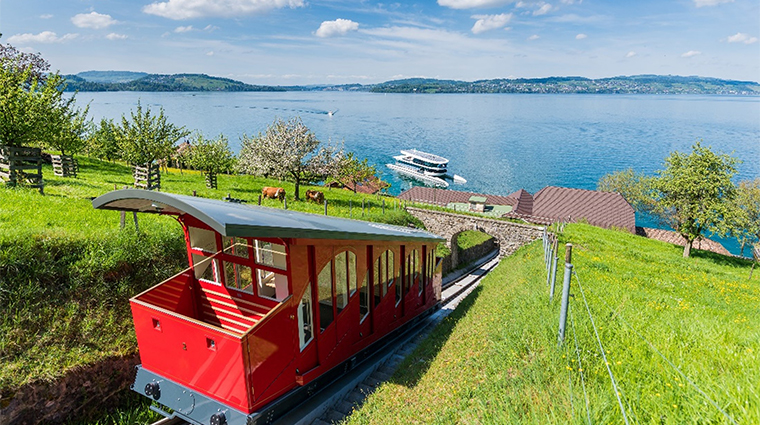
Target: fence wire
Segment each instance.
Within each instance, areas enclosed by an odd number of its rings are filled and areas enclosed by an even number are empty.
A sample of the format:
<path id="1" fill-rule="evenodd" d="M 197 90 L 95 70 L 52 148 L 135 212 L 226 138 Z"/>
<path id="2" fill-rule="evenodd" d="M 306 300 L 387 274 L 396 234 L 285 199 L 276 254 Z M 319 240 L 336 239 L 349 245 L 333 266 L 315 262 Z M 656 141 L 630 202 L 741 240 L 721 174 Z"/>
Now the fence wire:
<path id="1" fill-rule="evenodd" d="M 680 375 L 714 407 L 718 410 L 734 425 L 738 425 L 738 423 L 722 408 L 700 388 L 671 361 L 666 357 L 649 341 L 629 323 L 618 312 L 613 315 L 616 317 L 641 339 L 656 353 Z M 615 311 L 602 297 L 596 296 L 610 311 L 615 312 Z M 578 274 L 573 272 L 580 288 L 581 284 Z"/>
<path id="2" fill-rule="evenodd" d="M 611 380 L 612 386 L 620 408 L 625 424 L 630 425 L 622 402 L 617 384 L 608 361 L 592 315 L 579 278 L 577 272 L 573 271 L 572 273 L 576 276 L 576 279 L 589 317 L 598 343 L 601 354 Z"/>
<path id="3" fill-rule="evenodd" d="M 570 315 L 573 332 L 574 339 L 575 343 L 575 348 L 581 380 L 585 401 L 586 409 L 586 413 L 588 424 L 591 425 L 590 410 L 588 395 L 586 389 L 584 376 L 579 347 L 576 331 L 573 313 L 571 309 Z"/>

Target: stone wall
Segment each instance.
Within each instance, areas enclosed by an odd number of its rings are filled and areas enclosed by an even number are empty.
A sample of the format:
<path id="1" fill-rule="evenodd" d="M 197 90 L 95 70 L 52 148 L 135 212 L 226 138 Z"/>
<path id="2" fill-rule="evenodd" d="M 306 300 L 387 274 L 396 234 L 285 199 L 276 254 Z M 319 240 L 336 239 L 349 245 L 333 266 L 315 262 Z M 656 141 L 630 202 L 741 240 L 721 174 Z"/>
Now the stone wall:
<path id="1" fill-rule="evenodd" d="M 453 237 L 464 230 L 477 230 L 488 234 L 494 237 L 499 248 L 499 255 L 503 257 L 511 254 L 524 245 L 542 237 L 543 233 L 543 227 L 516 223 L 499 220 L 417 208 L 407 207 L 406 210 L 423 222 L 427 230 L 443 237 L 447 240 L 447 246 L 451 249 Z M 456 250 L 452 249 L 452 268 L 455 268 L 459 261 Z"/>
<path id="2" fill-rule="evenodd" d="M 467 264 L 471 263 L 483 257 L 494 250 L 498 248 L 495 237 L 488 240 L 478 245 L 459 251 L 458 256 L 458 265 Z M 452 268 L 452 255 L 448 255 L 442 259 L 442 275 L 444 276 L 453 270 L 456 266 Z"/>

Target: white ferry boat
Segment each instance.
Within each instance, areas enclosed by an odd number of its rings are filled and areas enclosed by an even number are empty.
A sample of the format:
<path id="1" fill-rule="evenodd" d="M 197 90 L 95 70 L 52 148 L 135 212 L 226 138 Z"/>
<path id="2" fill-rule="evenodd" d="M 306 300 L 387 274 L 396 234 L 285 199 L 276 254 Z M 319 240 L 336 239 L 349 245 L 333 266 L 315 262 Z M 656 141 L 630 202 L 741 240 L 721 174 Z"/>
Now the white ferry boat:
<path id="1" fill-rule="evenodd" d="M 403 163 L 398 163 L 394 164 L 387 164 L 388 168 L 399 173 L 419 180 L 429 185 L 447 188 L 450 184 L 439 177 L 429 175 L 422 171 L 419 167 L 407 165 Z"/>
<path id="2" fill-rule="evenodd" d="M 394 159 L 401 164 L 405 164 L 418 169 L 424 174 L 430 176 L 442 177 L 447 174 L 447 165 L 449 160 L 443 157 L 437 155 L 424 152 L 413 149 L 401 150 L 401 155 L 394 156 Z"/>

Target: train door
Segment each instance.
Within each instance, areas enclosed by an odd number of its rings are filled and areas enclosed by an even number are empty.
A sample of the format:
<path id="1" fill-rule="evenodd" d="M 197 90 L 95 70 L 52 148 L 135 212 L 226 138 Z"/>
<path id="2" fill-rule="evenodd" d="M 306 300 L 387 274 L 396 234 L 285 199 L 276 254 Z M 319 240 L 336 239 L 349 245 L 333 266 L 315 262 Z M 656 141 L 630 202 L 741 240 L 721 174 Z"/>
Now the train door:
<path id="1" fill-rule="evenodd" d="M 400 270 L 400 274 L 395 283 L 394 296 L 394 320 L 401 319 L 404 315 L 404 300 L 406 292 L 407 283 L 406 279 L 407 265 L 405 260 L 406 256 L 406 247 L 402 245 L 400 248 L 399 262 Z"/>
<path id="2" fill-rule="evenodd" d="M 359 313 L 358 320 L 358 340 L 360 341 L 372 334 L 373 328 L 372 324 L 373 316 L 371 313 L 372 305 L 372 287 L 373 283 L 372 262 L 372 246 L 368 245 L 364 252 L 364 256 L 359 256 L 358 266 L 358 273 L 357 277 L 359 281 L 358 294 Z"/>
<path id="3" fill-rule="evenodd" d="M 335 320 L 335 298 L 333 282 L 334 269 L 333 268 L 333 250 L 331 246 L 324 247 L 316 247 L 314 257 L 314 262 L 316 278 L 316 301 L 315 305 L 317 316 L 315 330 L 317 334 L 318 354 L 319 363 L 323 365 L 328 363 L 328 359 L 334 350 L 337 343 L 337 332 Z"/>
<path id="4" fill-rule="evenodd" d="M 343 342 L 352 332 L 356 332 L 356 318 L 358 315 L 358 303 L 350 301 L 356 297 L 357 287 L 357 256 L 352 248 L 335 249 L 335 255 L 333 259 L 333 275 L 335 299 L 337 342 L 339 344 Z"/>

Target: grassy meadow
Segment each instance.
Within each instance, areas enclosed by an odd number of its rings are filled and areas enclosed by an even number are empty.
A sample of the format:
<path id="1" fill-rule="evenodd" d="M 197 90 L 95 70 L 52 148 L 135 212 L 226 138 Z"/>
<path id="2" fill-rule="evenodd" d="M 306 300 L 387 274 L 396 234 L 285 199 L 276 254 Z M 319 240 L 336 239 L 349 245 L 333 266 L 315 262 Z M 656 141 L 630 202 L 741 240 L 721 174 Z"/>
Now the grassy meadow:
<path id="1" fill-rule="evenodd" d="M 136 345 L 128 303 L 130 297 L 188 266 L 181 229 L 174 219 L 150 214 L 138 214 L 139 231 L 135 231 L 131 213 L 127 215 L 126 229 L 119 229 L 119 212 L 94 210 L 90 198 L 132 184 L 131 170 L 124 165 L 81 157 L 79 178 L 55 178 L 50 166 L 44 167 L 45 195 L 40 195 L 36 190 L 0 188 L 0 343 L 0 394 L 10 394 L 15 387 L 38 380 L 53 380 L 74 367 L 95 362 L 105 357 L 135 353 Z M 292 184 L 275 180 L 243 176 L 219 175 L 217 190 L 208 189 L 200 172 L 172 170 L 162 174 L 162 191 L 190 195 L 195 190 L 199 196 L 220 199 L 228 195 L 255 204 L 263 186 L 281 186 L 287 190 L 288 209 L 324 214 L 324 206 L 294 200 Z M 345 190 L 320 188 L 328 201 L 328 214 L 403 225 L 419 222 L 396 205 L 393 198 L 356 194 Z M 281 201 L 267 199 L 261 203 L 266 206 L 283 208 Z M 386 200 L 386 212 L 382 212 L 382 199 Z M 301 197 L 305 192 L 310 186 L 302 186 Z M 367 207 L 362 215 L 362 199 Z"/>
<path id="2" fill-rule="evenodd" d="M 562 264 L 557 277 L 558 293 L 550 303 L 540 240 L 507 258 L 481 282 L 480 286 L 406 358 L 394 376 L 371 395 L 364 406 L 346 420 L 347 424 L 379 424 L 606 423 L 625 423 L 578 284 L 580 281 L 629 423 L 683 424 L 690 423 L 760 424 L 760 273 L 748 280 L 750 265 L 747 261 L 696 251 L 692 258 L 683 259 L 680 247 L 620 232 L 580 224 L 568 226 L 559 240 L 574 243 L 573 262 L 578 278 L 572 280 L 569 318 L 565 342 L 559 349 L 557 343 Z M 681 375 L 648 345 L 647 341 L 685 374 Z M 700 390 L 725 411 L 726 416 L 701 394 Z"/>

